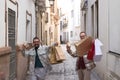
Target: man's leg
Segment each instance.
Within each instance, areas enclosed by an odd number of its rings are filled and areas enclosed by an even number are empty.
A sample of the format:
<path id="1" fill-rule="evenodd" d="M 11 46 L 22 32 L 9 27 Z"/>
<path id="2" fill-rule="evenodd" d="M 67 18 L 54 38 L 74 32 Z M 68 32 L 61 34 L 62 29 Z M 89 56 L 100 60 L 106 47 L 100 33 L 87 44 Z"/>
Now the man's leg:
<path id="1" fill-rule="evenodd" d="M 79 80 L 84 80 L 83 70 L 81 69 L 79 69 L 78 72 L 78 76 Z"/>
<path id="2" fill-rule="evenodd" d="M 46 80 L 44 79 L 39 78 L 41 77 L 37 77 L 37 80 Z"/>
<path id="3" fill-rule="evenodd" d="M 37 80 L 37 77 L 35 75 L 32 75 L 28 78 L 31 78 L 27 80 Z"/>
<path id="4" fill-rule="evenodd" d="M 37 78 L 37 80 L 45 80 L 46 74 L 46 72 L 44 68 L 36 68 L 35 70 L 35 74 Z"/>
<path id="5" fill-rule="evenodd" d="M 91 70 L 89 70 L 85 69 L 84 72 L 84 80 L 91 80 L 90 74 L 91 72 Z"/>

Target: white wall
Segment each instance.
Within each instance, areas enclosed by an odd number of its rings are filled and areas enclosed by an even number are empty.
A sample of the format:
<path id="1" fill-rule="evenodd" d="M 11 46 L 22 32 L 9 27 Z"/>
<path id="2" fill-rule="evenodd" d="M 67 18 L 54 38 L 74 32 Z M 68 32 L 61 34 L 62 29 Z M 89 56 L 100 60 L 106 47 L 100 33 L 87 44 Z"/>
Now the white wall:
<path id="1" fill-rule="evenodd" d="M 20 44 L 24 42 L 25 42 L 26 38 L 26 11 L 28 11 L 31 15 L 32 13 L 32 38 L 35 37 L 35 21 L 36 23 L 35 16 L 35 6 L 33 1 L 31 0 L 18 0 L 19 6 L 19 10 L 18 15 L 19 13 L 18 22 L 18 39 L 17 43 Z"/>
<path id="2" fill-rule="evenodd" d="M 4 47 L 5 45 L 5 0 L 1 0 L 0 5 L 0 12 L 1 10 L 0 15 L 0 47 Z"/>
<path id="3" fill-rule="evenodd" d="M 114 54 L 112 55 L 108 53 L 110 44 L 109 43 L 110 39 L 109 41 L 110 37 L 108 36 L 111 34 L 111 36 L 116 36 L 114 34 L 112 35 L 113 34 L 109 33 L 110 26 L 114 27 L 112 28 L 116 28 L 113 26 L 112 25 L 116 23 L 112 23 L 111 25 L 110 20 L 111 21 L 114 19 L 110 17 L 112 17 L 117 18 L 114 20 L 118 20 L 116 19 L 120 16 L 115 14 L 117 13 L 120 13 L 120 11 L 118 10 L 116 10 L 116 13 L 115 13 L 114 8 L 110 8 L 111 6 L 118 5 L 116 4 L 120 2 L 120 1 L 116 1 L 118 2 L 111 0 L 99 0 L 99 6 L 100 4 L 99 11 L 99 39 L 103 42 L 104 46 L 102 48 L 103 54 L 104 52 L 103 57 L 101 62 L 97 64 L 99 66 L 97 67 L 99 74 L 100 72 L 101 77 L 104 78 L 109 75 L 106 74 L 111 74 L 111 70 L 112 72 L 112 73 L 120 77 L 120 70 L 119 66 L 120 68 L 120 62 L 119 64 L 120 58 L 120 57 L 114 55 Z M 109 12 L 114 12 L 112 15 L 110 15 L 111 13 Z M 116 21 L 116 22 L 120 22 L 118 21 L 120 20 Z M 116 76 L 113 77 L 117 78 Z M 116 41 L 115 38 L 114 41 Z M 117 7 L 119 8 L 119 6 Z"/>
<path id="4" fill-rule="evenodd" d="M 109 46 L 108 50 L 115 52 L 119 54 L 120 54 L 120 49 L 119 51 L 120 47 L 120 44 L 119 46 L 120 42 L 120 36 L 119 38 L 120 33 L 119 28 L 120 30 L 120 14 L 119 16 L 120 12 L 119 10 L 120 4 L 119 6 L 120 2 L 119 0 L 118 1 L 108 0 L 109 5 L 107 6 L 109 7 L 108 14 L 109 21 L 108 22 L 109 30 L 108 28 L 109 32 L 109 35 L 108 36 L 110 40 L 108 40 L 109 43 L 108 48 Z M 118 55 L 114 53 L 110 54 L 110 52 L 107 57 L 108 58 L 107 61 L 108 65 L 107 68 L 109 73 L 115 74 L 116 75 L 112 75 L 119 80 L 120 80 L 120 55 Z"/>
<path id="5" fill-rule="evenodd" d="M 16 39 L 18 40 L 17 43 L 17 44 L 21 44 L 21 43 L 25 42 L 26 32 L 26 11 L 28 11 L 31 15 L 32 13 L 32 39 L 35 35 L 35 21 L 36 23 L 35 18 L 35 6 L 33 1 L 31 0 L 18 0 L 18 8 L 17 8 L 17 5 L 17 4 L 14 4 L 10 1 L 8 1 L 6 0 L 6 10 L 8 14 L 8 8 L 13 9 L 11 10 L 15 11 L 16 15 L 16 25 L 15 23 L 16 27 L 15 25 L 16 29 L 16 33 L 15 33 L 17 37 Z M 5 27 L 6 27 L 5 25 L 5 0 L 2 0 L 1 4 L 0 2 L 0 9 L 1 13 L 0 14 L 0 25 L 1 23 L 0 30 L 0 37 L 1 35 L 0 40 L 0 47 L 6 46 L 5 45 L 5 39 L 8 39 L 6 38 L 5 37 Z M 18 24 L 17 26 L 17 15 L 18 14 Z M 7 17 L 6 19 L 8 20 L 8 16 L 6 16 Z M 19 9 L 18 10 L 18 13 L 17 13 L 17 9 Z"/>
<path id="6" fill-rule="evenodd" d="M 102 59 L 100 63 L 98 63 L 98 67 L 97 68 L 102 78 L 104 78 L 106 73 L 107 67 L 107 63 L 106 62 L 107 56 L 106 55 L 108 51 L 108 0 L 99 0 L 99 39 L 102 41 L 103 45 L 102 49 L 103 55 Z"/>
<path id="7" fill-rule="evenodd" d="M 103 56 L 101 61 L 96 63 L 97 65 L 96 70 L 98 74 L 99 74 L 102 79 L 103 80 L 105 76 L 107 68 L 106 65 L 107 64 L 106 61 L 106 54 L 108 51 L 108 1 L 106 0 L 99 0 L 98 2 L 99 6 L 98 11 L 99 9 L 98 13 L 99 11 L 99 25 L 98 23 L 99 27 L 99 37 L 98 37 L 101 41 L 103 44 L 102 48 Z M 87 13 L 86 18 L 87 16 L 86 26 L 86 30 L 87 34 L 92 36 L 92 33 L 95 26 L 93 28 L 92 23 L 92 19 L 90 18 L 92 18 L 91 14 L 92 16 L 91 12 L 92 13 L 91 9 L 92 5 L 95 5 L 95 1 L 97 0 L 88 0 L 88 9 L 86 13 Z M 95 7 L 93 7 L 94 9 L 94 14 L 95 12 Z M 95 20 L 94 21 L 95 23 Z"/>

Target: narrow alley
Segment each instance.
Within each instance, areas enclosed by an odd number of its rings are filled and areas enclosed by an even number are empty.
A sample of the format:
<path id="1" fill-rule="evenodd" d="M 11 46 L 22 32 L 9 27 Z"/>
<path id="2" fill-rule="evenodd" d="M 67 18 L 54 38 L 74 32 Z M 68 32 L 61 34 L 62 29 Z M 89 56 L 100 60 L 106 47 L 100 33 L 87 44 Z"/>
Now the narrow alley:
<path id="1" fill-rule="evenodd" d="M 43 67 L 42 62 L 40 66 L 39 60 L 40 62 L 39 58 L 35 53 L 34 55 L 35 57 L 31 56 L 35 59 L 30 60 L 30 57 L 24 55 L 26 50 L 30 50 L 34 47 L 34 39 L 35 37 L 39 38 L 38 42 L 42 42 L 41 45 L 49 46 L 56 42 L 56 43 L 61 45 L 67 59 L 63 61 L 63 63 L 56 64 L 52 65 L 52 71 L 46 76 L 46 80 L 78 80 L 78 76 L 76 71 L 75 68 L 77 58 L 74 58 L 67 53 L 66 50 L 65 45 L 67 42 L 71 44 L 73 44 L 76 42 L 82 41 L 82 36 L 85 37 L 86 34 L 86 36 L 91 37 L 92 41 L 89 41 L 93 43 L 93 38 L 95 42 L 95 39 L 99 40 L 102 44 L 95 45 L 93 50 L 93 54 L 87 54 L 93 57 L 92 58 L 87 60 L 93 61 L 94 68 L 91 73 L 91 80 L 120 80 L 120 25 L 120 10 L 118 9 L 120 6 L 120 0 L 1 0 L 0 5 L 0 9 L 1 13 L 0 14 L 0 80 L 25 80 L 23 79 L 29 80 L 28 78 L 30 77 L 26 75 L 26 74 L 29 68 L 29 64 L 31 60 L 33 63 L 38 61 L 39 65 L 36 66 Z M 79 48 L 77 48 L 77 51 L 87 49 L 82 49 L 83 47 Z M 85 35 L 79 36 L 81 32 L 84 32 Z M 81 69 L 85 69 L 86 65 L 84 62 L 83 65 L 85 67 Z M 73 51 L 75 49 L 73 45 L 72 47 Z M 83 63 L 85 60 L 86 59 L 82 59 Z M 95 68 L 94 62 L 96 63 L 96 67 Z M 85 52 L 84 53 L 88 53 L 88 50 Z M 38 52 L 42 54 L 42 51 Z M 79 56 L 84 56 L 80 54 Z M 37 47 L 38 49 L 38 45 L 37 43 Z M 89 51 L 91 51 L 92 52 L 90 48 Z M 82 66 L 82 65 L 78 63 L 78 64 Z M 44 53 L 47 51 L 43 52 Z M 71 54 L 72 56 L 72 51 Z M 99 59 L 97 60 L 94 59 Z M 37 60 L 35 61 L 32 60 Z M 35 71 L 30 71 L 33 72 Z M 46 72 L 48 71 L 43 71 Z M 89 70 L 88 73 L 89 75 Z"/>

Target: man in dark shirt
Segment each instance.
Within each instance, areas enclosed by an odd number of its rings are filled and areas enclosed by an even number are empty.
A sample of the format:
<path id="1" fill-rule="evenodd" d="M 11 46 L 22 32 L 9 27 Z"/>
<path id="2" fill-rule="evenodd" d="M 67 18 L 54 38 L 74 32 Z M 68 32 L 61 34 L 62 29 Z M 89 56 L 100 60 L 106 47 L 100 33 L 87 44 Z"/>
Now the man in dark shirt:
<path id="1" fill-rule="evenodd" d="M 76 52 L 72 52 L 72 50 L 70 49 L 70 45 L 68 45 L 66 47 L 67 48 L 67 51 L 70 55 L 74 57 L 78 57 L 76 62 L 76 69 L 78 71 L 78 77 L 79 77 L 79 80 L 90 80 L 90 72 L 92 71 L 90 69 L 89 70 L 86 68 L 86 66 L 85 66 L 85 60 L 83 56 L 82 57 L 77 55 L 77 53 Z M 86 33 L 85 32 L 82 32 L 80 33 L 80 39 L 84 39 L 86 37 Z M 88 58 L 88 59 L 90 59 L 90 60 L 87 60 L 89 62 L 89 61 L 92 61 L 93 58 L 91 58 L 91 55 L 90 58 Z M 91 53 L 95 53 L 93 51 Z M 93 47 L 94 48 L 94 46 Z M 87 59 L 87 58 L 86 59 Z"/>

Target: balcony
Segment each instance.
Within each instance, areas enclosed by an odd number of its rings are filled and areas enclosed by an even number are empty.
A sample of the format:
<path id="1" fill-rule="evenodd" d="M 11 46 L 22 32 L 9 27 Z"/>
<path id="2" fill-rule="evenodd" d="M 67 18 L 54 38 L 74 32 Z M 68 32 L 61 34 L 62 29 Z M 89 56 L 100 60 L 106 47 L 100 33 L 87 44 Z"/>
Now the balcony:
<path id="1" fill-rule="evenodd" d="M 83 11 L 87 10 L 88 6 L 88 0 L 82 0 L 81 5 L 81 10 Z"/>
<path id="2" fill-rule="evenodd" d="M 45 7 L 45 0 L 36 0 L 35 3 L 37 11 L 44 12 L 45 12 L 46 8 Z"/>
<path id="3" fill-rule="evenodd" d="M 68 24 L 67 22 L 63 22 L 63 28 L 65 28 L 69 25 Z"/>
<path id="4" fill-rule="evenodd" d="M 65 17 L 63 20 L 63 28 L 66 28 L 68 25 L 68 21 Z"/>

